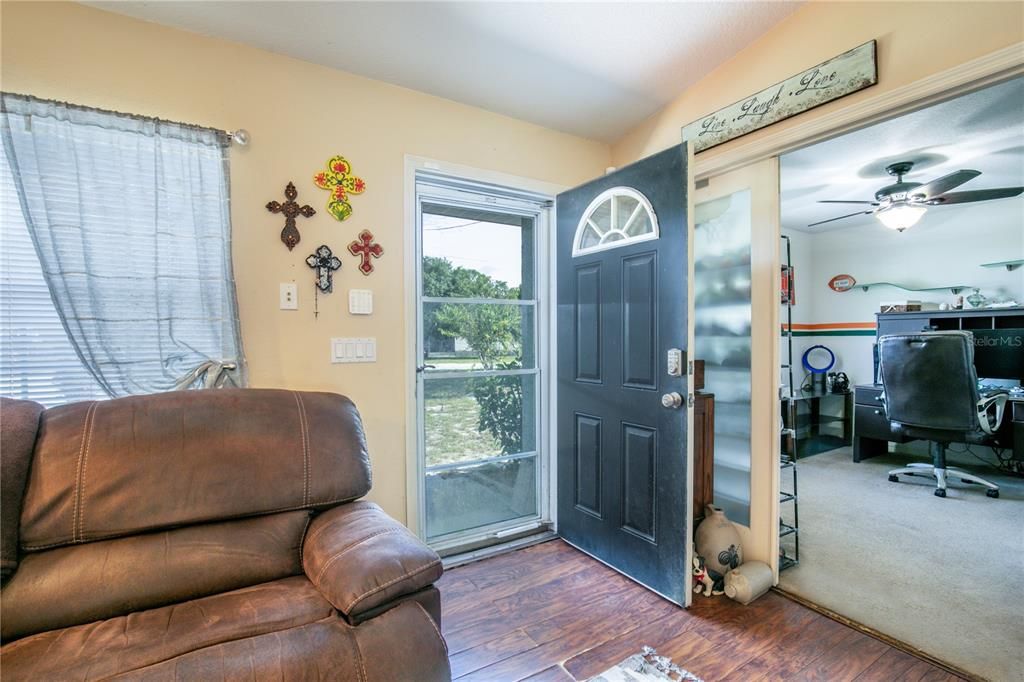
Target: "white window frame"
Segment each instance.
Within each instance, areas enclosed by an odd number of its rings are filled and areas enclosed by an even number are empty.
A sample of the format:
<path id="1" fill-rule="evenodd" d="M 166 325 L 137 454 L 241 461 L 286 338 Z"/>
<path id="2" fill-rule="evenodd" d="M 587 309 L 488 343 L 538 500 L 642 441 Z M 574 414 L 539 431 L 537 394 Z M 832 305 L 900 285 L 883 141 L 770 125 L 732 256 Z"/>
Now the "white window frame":
<path id="1" fill-rule="evenodd" d="M 650 202 L 644 194 L 634 188 L 626 186 L 617 186 L 608 189 L 601 193 L 591 202 L 583 213 L 574 235 L 572 255 L 574 258 L 586 254 L 632 245 L 640 242 L 657 239 L 660 233 L 657 217 Z M 652 231 L 640 235 L 630 236 L 620 228 L 611 226 L 616 218 L 616 199 L 623 196 L 637 200 L 639 204 L 634 213 L 642 208 L 646 213 L 651 223 Z M 606 202 L 610 202 L 609 230 L 600 235 L 602 242 L 594 246 L 582 247 L 583 236 L 588 228 L 600 233 L 600 227 L 593 223 L 591 218 L 595 210 Z M 618 233 L 622 235 L 622 239 L 605 242 L 602 240 L 610 233 Z M 626 224 L 631 224 L 632 218 Z"/>
<path id="2" fill-rule="evenodd" d="M 536 263 L 535 276 L 537 335 L 536 351 L 538 400 L 536 422 L 538 433 L 539 518 L 529 523 L 512 527 L 505 523 L 452 534 L 431 543 L 439 551 L 450 550 L 484 537 L 499 538 L 541 528 L 555 522 L 552 496 L 556 490 L 554 458 L 555 446 L 554 421 L 551 417 L 555 396 L 554 359 L 556 355 L 555 340 L 551 331 L 554 327 L 554 196 L 566 188 L 551 183 L 409 155 L 405 159 L 405 209 L 406 277 L 405 288 L 407 319 L 405 339 L 406 355 L 406 418 L 407 526 L 422 539 L 426 539 L 425 516 L 424 465 L 419 456 L 422 447 L 419 421 L 420 409 L 416 368 L 422 357 L 421 341 L 420 278 L 421 235 L 419 222 L 421 197 L 417 193 L 417 174 L 453 184 L 453 195 L 444 196 L 443 190 L 432 190 L 427 198 L 457 205 L 460 184 L 494 187 L 496 196 L 486 198 L 486 204 L 501 212 L 529 214 L 512 195 L 505 201 L 499 197 L 502 192 L 512 188 L 519 193 L 547 203 L 536 215 Z"/>

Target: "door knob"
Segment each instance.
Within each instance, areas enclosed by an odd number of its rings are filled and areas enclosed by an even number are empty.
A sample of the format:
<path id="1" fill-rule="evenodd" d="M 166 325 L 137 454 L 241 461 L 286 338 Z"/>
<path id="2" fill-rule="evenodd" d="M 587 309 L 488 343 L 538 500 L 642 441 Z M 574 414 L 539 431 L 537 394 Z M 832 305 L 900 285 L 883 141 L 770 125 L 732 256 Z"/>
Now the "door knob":
<path id="1" fill-rule="evenodd" d="M 683 404 L 684 401 L 682 396 L 677 392 L 671 392 L 663 395 L 661 399 L 662 405 L 667 408 L 676 409 L 680 408 Z"/>

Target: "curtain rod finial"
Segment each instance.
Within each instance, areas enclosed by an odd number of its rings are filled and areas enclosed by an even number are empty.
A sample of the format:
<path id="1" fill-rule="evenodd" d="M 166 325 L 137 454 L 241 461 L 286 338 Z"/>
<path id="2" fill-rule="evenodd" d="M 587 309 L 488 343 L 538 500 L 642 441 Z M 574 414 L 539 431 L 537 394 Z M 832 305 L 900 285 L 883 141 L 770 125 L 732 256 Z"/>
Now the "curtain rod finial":
<path id="1" fill-rule="evenodd" d="M 250 135 L 248 131 L 241 128 L 229 133 L 230 139 L 240 146 L 247 146 L 250 140 Z"/>

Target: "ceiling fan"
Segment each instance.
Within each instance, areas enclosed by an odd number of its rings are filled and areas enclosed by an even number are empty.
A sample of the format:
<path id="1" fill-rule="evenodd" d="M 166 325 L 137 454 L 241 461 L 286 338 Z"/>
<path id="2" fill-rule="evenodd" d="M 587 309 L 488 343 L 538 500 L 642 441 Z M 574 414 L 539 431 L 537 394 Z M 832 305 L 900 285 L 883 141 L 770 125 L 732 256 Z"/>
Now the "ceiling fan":
<path id="1" fill-rule="evenodd" d="M 888 165 L 885 169 L 889 175 L 896 177 L 896 183 L 881 188 L 875 194 L 875 201 L 859 201 L 825 200 L 817 203 L 868 205 L 872 208 L 809 224 L 811 227 L 859 215 L 875 215 L 885 227 L 901 232 L 917 223 L 929 207 L 992 200 L 1017 196 L 1024 193 L 1024 187 L 1014 187 L 955 192 L 949 191 L 981 175 L 981 171 L 964 169 L 959 170 L 926 183 L 904 182 L 903 177 L 911 171 L 914 162 L 903 161 Z"/>

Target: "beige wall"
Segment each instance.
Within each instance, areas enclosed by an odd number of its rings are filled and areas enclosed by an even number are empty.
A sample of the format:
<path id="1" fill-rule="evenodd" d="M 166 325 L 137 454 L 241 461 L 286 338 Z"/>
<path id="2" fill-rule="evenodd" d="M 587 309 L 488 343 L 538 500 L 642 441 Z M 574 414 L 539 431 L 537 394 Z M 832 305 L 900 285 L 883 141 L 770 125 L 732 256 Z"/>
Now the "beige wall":
<path id="1" fill-rule="evenodd" d="M 374 498 L 396 517 L 405 519 L 405 328 L 413 316 L 404 307 L 403 156 L 413 154 L 570 186 L 601 173 L 611 160 L 618 166 L 677 143 L 681 125 L 871 38 L 878 38 L 880 83 L 873 88 L 772 127 L 795 126 L 834 107 L 899 86 L 1023 39 L 1024 5 L 1015 3 L 818 3 L 804 6 L 751 46 L 679 96 L 673 103 L 625 136 L 613 148 L 445 100 L 232 43 L 210 39 L 67 3 L 26 3 L 2 2 L 2 65 L 0 85 L 6 90 L 229 129 L 245 126 L 254 136 L 249 148 L 232 150 L 234 253 L 244 340 L 254 385 L 340 391 L 353 396 L 365 416 L 375 472 Z M 332 295 L 321 297 L 319 320 L 312 319 L 312 275 L 302 260 L 316 245 L 327 242 L 337 253 L 363 228 L 372 229 L 387 252 L 370 278 L 362 277 L 347 254 Z M 340 224 L 324 211 L 326 193 L 312 186 L 310 175 L 335 153 L 345 154 L 368 184 L 367 194 L 353 198 L 354 216 Z M 264 203 L 281 197 L 284 183 L 295 180 L 301 201 L 317 207 L 317 216 L 299 222 L 304 241 L 291 253 L 278 240 L 282 219 L 265 212 Z M 377 336 L 379 362 L 365 365 L 329 365 L 327 340 L 333 336 Z M 346 311 L 346 291 L 354 286 L 374 289 L 376 310 L 371 318 L 352 318 Z M 301 310 L 289 312 L 277 310 L 278 282 L 298 281 Z"/>
<path id="2" fill-rule="evenodd" d="M 364 415 L 374 469 L 373 498 L 400 520 L 406 517 L 405 327 L 415 318 L 404 306 L 403 186 L 405 153 L 571 186 L 602 173 L 611 158 L 608 145 L 567 135 L 456 103 L 248 47 L 178 31 L 73 4 L 3 2 L 2 6 L 2 86 L 5 90 L 228 129 L 244 127 L 253 135 L 249 148 L 231 148 L 231 168 L 234 259 L 244 342 L 253 385 L 344 392 L 353 398 Z M 344 154 L 368 185 L 366 193 L 353 199 L 354 215 L 341 224 L 325 212 L 327 193 L 314 187 L 310 178 L 333 154 Z M 312 219 L 299 219 L 302 242 L 290 253 L 278 238 L 284 220 L 265 211 L 267 200 L 279 199 L 288 180 L 296 182 L 300 200 L 319 210 Z M 319 297 L 319 320 L 313 318 L 313 277 L 303 260 L 320 243 L 327 243 L 344 261 L 332 295 Z M 329 365 L 329 339 L 334 336 L 376 336 L 379 362 L 365 365 Z M 364 278 L 344 248 L 361 229 L 371 228 L 386 251 L 372 275 Z M 369 287 L 375 292 L 375 314 L 370 317 L 351 317 L 347 312 L 347 289 Z M 278 311 L 278 283 L 295 280 L 299 285 L 300 311 Z"/>
<path id="3" fill-rule="evenodd" d="M 1024 2 L 809 2 L 723 65 L 678 96 L 673 102 L 613 144 L 613 165 L 621 166 L 680 142 L 682 126 L 873 38 L 878 41 L 879 84 L 700 154 L 698 159 L 709 157 L 763 134 L 797 126 L 840 107 L 880 94 L 1024 40 Z"/>

